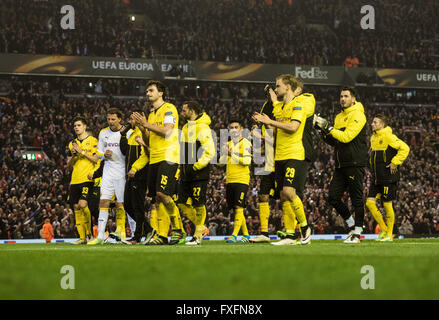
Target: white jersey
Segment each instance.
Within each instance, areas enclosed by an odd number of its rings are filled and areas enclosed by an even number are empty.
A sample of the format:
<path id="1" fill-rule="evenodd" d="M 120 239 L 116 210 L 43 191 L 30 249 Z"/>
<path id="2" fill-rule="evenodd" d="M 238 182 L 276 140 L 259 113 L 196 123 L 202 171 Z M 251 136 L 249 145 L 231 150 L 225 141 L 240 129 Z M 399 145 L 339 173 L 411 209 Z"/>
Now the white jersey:
<path id="1" fill-rule="evenodd" d="M 105 158 L 103 172 L 102 177 L 113 179 L 125 178 L 125 157 L 122 153 L 120 149 L 120 138 L 121 136 L 120 131 L 113 131 L 108 127 L 101 130 L 99 134 L 98 146 L 97 155 L 103 156 L 107 150 L 111 150 L 113 155 L 109 158 Z"/>

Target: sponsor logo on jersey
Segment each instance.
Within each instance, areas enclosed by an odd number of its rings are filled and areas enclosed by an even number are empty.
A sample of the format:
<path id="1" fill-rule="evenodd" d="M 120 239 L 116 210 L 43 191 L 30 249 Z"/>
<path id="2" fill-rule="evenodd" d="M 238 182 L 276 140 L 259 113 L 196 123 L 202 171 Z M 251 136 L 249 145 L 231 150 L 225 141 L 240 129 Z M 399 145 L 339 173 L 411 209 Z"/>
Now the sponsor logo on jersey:
<path id="1" fill-rule="evenodd" d="M 112 143 L 111 143 L 104 142 L 104 147 L 119 147 L 119 143 L 118 142 Z"/>

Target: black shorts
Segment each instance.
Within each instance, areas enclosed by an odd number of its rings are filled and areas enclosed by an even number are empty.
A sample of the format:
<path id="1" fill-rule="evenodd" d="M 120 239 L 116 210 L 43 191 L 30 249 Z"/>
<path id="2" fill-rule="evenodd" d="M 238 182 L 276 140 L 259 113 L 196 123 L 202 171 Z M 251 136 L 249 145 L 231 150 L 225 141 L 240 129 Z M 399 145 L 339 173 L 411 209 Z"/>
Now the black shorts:
<path id="1" fill-rule="evenodd" d="M 146 183 L 146 181 L 131 179 L 127 179 L 125 186 L 124 193 L 124 205 L 125 209 L 130 215 L 133 219 L 135 216 L 135 212 L 139 211 L 144 212 L 145 210 Z"/>
<path id="2" fill-rule="evenodd" d="M 100 192 L 100 187 L 98 186 L 94 186 L 93 188 L 89 190 L 88 199 L 88 206 L 92 215 L 96 215 L 96 217 L 99 213 Z"/>
<path id="3" fill-rule="evenodd" d="M 93 189 L 93 182 L 83 182 L 85 183 L 75 184 L 71 184 L 70 186 L 70 190 L 68 198 L 68 202 L 70 203 L 72 210 L 74 205 L 79 203 L 78 202 L 81 200 L 83 200 L 87 201 L 88 199 L 89 192 Z"/>
<path id="4" fill-rule="evenodd" d="M 389 201 L 396 200 L 397 194 L 397 190 L 398 184 L 396 183 L 392 183 L 385 185 L 375 185 L 372 180 L 368 195 L 369 198 L 374 198 L 381 199 L 381 201 L 385 202 Z"/>
<path id="5" fill-rule="evenodd" d="M 148 197 L 155 197 L 158 191 L 169 196 L 173 196 L 176 192 L 176 190 L 179 172 L 178 168 L 178 164 L 170 163 L 166 161 L 162 161 L 157 163 L 149 165 L 148 172 L 148 181 L 147 185 L 148 189 Z"/>
<path id="6" fill-rule="evenodd" d="M 242 207 L 244 208 L 246 204 L 246 196 L 248 189 L 249 185 L 245 184 L 237 183 L 228 183 L 230 184 L 226 184 L 226 198 L 229 210 L 230 209 L 232 209 L 237 206 Z"/>
<path id="7" fill-rule="evenodd" d="M 206 201 L 206 194 L 207 190 L 208 180 L 201 180 L 197 181 L 180 181 L 178 188 L 178 202 L 181 203 L 186 204 L 189 198 L 191 198 L 193 207 L 197 207 L 203 205 L 205 205 Z"/>
<path id="8" fill-rule="evenodd" d="M 275 171 L 265 175 L 261 175 L 260 182 L 259 195 L 268 195 L 272 198 L 277 199 L 279 199 L 279 193 L 276 187 L 275 175 Z"/>
<path id="9" fill-rule="evenodd" d="M 304 160 L 288 159 L 286 160 L 281 160 L 275 161 L 275 178 L 277 189 L 279 192 L 285 187 L 291 187 L 295 189 L 298 196 L 302 199 L 309 167 L 309 162 Z"/>

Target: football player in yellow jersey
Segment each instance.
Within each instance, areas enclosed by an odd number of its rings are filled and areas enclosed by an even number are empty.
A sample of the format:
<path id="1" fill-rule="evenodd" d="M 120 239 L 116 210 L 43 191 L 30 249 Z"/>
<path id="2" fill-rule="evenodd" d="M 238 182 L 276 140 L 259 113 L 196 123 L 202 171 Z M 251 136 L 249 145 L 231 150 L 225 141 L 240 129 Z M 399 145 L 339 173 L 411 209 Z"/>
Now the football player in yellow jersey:
<path id="1" fill-rule="evenodd" d="M 372 178 L 366 205 L 381 228 L 381 232 L 378 241 L 388 242 L 393 240 L 393 229 L 395 217 L 392 204 L 392 200 L 396 200 L 397 187 L 400 176 L 398 170 L 398 166 L 402 164 L 408 156 L 410 149 L 408 145 L 392 133 L 392 129 L 388 125 L 389 119 L 383 114 L 379 114 L 374 117 L 372 124 L 373 134 L 371 137 L 371 150 L 369 162 L 371 168 Z M 381 199 L 386 215 L 386 224 L 384 221 L 381 213 L 376 206 L 376 199 Z"/>
<path id="2" fill-rule="evenodd" d="M 70 186 L 69 202 L 74 210 L 77 230 L 80 238 L 72 244 L 86 244 L 88 239 L 90 240 L 92 236 L 91 221 L 91 215 L 87 200 L 89 193 L 93 188 L 93 182 L 87 177 L 89 173 L 93 172 L 95 165 L 99 160 L 95 155 L 98 143 L 97 139 L 87 133 L 87 126 L 85 118 L 81 117 L 76 117 L 73 121 L 74 130 L 77 137 L 69 143 L 69 149 L 72 153 L 72 157 L 68 158 L 68 166 L 73 168 Z"/>
<path id="3" fill-rule="evenodd" d="M 133 113 L 133 117 L 137 124 L 144 132 L 147 139 L 150 151 L 150 162 L 148 172 L 148 196 L 156 198 L 156 202 L 158 218 L 158 230 L 159 236 L 151 241 L 151 244 L 159 245 L 168 244 L 167 236 L 170 222 L 172 230 L 170 245 L 178 244 L 186 236 L 184 232 L 179 211 L 172 197 L 175 194 L 179 172 L 178 167 L 180 160 L 180 146 L 178 132 L 178 124 L 179 118 L 177 108 L 172 104 L 164 101 L 167 91 L 167 87 L 159 81 L 149 80 L 146 86 L 146 94 L 149 100 L 152 104 L 152 108 L 147 121 L 145 116 L 136 112 Z"/>
<path id="4" fill-rule="evenodd" d="M 238 242 L 237 237 L 240 230 L 242 230 L 243 236 L 239 242 L 249 242 L 250 237 L 248 231 L 244 214 L 244 208 L 246 201 L 246 195 L 248 190 L 250 179 L 250 166 L 252 157 L 251 142 L 242 136 L 242 126 L 239 120 L 231 120 L 229 123 L 229 128 L 232 139 L 228 143 L 222 147 L 222 154 L 219 163 L 221 165 L 227 164 L 226 171 L 226 198 L 229 209 L 233 209 L 235 214 L 234 225 L 234 229 L 232 235 L 225 240 L 229 243 Z"/>
<path id="5" fill-rule="evenodd" d="M 266 125 L 270 125 L 276 128 L 275 169 L 275 177 L 277 185 L 280 191 L 280 195 L 284 217 L 284 221 L 287 234 L 285 238 L 278 242 L 272 244 L 281 245 L 293 245 L 297 244 L 295 235 L 296 221 L 296 217 L 300 224 L 302 236 L 301 243 L 306 244 L 310 243 L 311 230 L 308 225 L 300 195 L 303 193 L 309 164 L 306 160 L 306 149 L 303 142 L 303 135 L 307 119 L 314 113 L 315 101 L 313 95 L 301 95 L 303 84 L 298 78 L 288 74 L 284 74 L 276 78 L 276 87 L 275 91 L 277 98 L 282 100 L 273 102 L 274 109 L 273 112 L 275 120 L 270 119 L 266 114 L 254 113 L 253 119 Z M 273 98 L 276 96 L 271 93 Z"/>
<path id="6" fill-rule="evenodd" d="M 187 122 L 182 129 L 180 141 L 182 158 L 181 165 L 181 170 L 182 174 L 180 178 L 178 201 L 178 206 L 181 210 L 195 226 L 195 231 L 191 240 L 185 244 L 189 245 L 200 245 L 204 234 L 208 234 L 208 229 L 205 225 L 206 211 L 206 194 L 210 171 L 210 163 L 215 155 L 215 147 L 210 127 L 211 119 L 203 110 L 202 106 L 195 101 L 185 101 L 182 107 L 182 116 Z"/>

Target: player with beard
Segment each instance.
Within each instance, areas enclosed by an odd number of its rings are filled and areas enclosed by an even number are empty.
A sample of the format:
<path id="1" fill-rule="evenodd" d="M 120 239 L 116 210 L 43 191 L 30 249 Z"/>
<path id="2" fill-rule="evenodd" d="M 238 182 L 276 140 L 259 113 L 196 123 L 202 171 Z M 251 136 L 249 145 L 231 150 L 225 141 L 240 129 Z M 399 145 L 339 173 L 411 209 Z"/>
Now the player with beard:
<path id="1" fill-rule="evenodd" d="M 180 148 L 178 133 L 178 126 L 179 116 L 176 107 L 172 104 L 165 101 L 167 91 L 167 87 L 159 81 L 149 80 L 146 86 L 146 94 L 149 101 L 153 106 L 147 120 L 144 115 L 137 112 L 133 112 L 133 117 L 137 124 L 141 126 L 148 143 L 150 151 L 150 160 L 148 172 L 148 196 L 155 198 L 156 202 L 158 218 L 158 230 L 159 236 L 151 241 L 151 244 L 160 245 L 168 244 L 167 236 L 170 222 L 172 230 L 170 245 L 178 244 L 185 236 L 178 207 L 175 203 L 172 197 L 176 191 L 177 181 L 179 176 Z"/>

